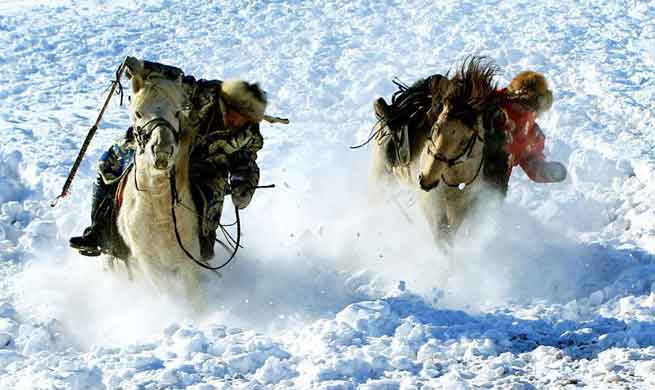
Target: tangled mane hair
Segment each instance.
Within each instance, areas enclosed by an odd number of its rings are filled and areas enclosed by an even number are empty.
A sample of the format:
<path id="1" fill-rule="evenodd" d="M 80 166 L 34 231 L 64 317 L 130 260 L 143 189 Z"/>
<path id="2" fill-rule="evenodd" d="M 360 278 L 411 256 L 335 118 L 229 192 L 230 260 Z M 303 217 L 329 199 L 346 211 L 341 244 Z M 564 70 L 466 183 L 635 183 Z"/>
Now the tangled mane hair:
<path id="1" fill-rule="evenodd" d="M 492 61 L 485 57 L 477 57 L 473 56 L 465 59 L 460 68 L 457 69 L 444 96 L 443 102 L 448 105 L 451 115 L 463 121 L 468 125 L 472 125 L 479 113 L 488 111 L 494 106 L 497 86 L 496 82 L 493 80 L 498 71 L 497 67 Z"/>

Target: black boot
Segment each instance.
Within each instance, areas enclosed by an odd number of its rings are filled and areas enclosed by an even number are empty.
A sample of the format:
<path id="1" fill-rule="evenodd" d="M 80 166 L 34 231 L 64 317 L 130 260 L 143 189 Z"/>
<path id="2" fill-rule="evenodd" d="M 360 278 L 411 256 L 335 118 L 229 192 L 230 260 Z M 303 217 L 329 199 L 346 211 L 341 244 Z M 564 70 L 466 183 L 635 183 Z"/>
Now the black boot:
<path id="1" fill-rule="evenodd" d="M 98 256 L 102 254 L 102 251 L 100 247 L 100 241 L 99 234 L 94 230 L 95 225 L 91 225 L 85 229 L 82 236 L 75 236 L 70 238 L 69 243 L 71 247 L 78 250 L 82 255 L 89 256 Z"/>
<path id="2" fill-rule="evenodd" d="M 83 235 L 70 238 L 69 243 L 72 248 L 79 250 L 82 255 L 89 256 L 98 256 L 102 254 L 104 250 L 103 245 L 103 236 L 104 226 L 107 222 L 107 213 L 111 213 L 112 200 L 109 196 L 111 192 L 108 187 L 103 183 L 100 177 L 94 187 L 94 192 L 92 200 L 92 207 L 91 214 L 92 224 L 84 230 Z"/>

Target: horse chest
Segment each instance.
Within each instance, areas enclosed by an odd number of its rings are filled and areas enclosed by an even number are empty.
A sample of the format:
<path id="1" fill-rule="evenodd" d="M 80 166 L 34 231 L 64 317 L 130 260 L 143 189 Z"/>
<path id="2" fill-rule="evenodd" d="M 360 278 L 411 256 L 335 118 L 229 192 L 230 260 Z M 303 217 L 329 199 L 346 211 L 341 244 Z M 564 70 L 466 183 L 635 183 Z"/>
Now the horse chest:
<path id="1" fill-rule="evenodd" d="M 153 201 L 153 199 L 140 199 L 136 197 L 127 196 L 119 215 L 119 231 L 132 251 L 135 257 L 150 263 L 159 263 L 166 266 L 171 265 L 170 258 L 184 259 L 184 254 L 179 246 L 175 233 L 176 229 L 185 246 L 194 250 L 198 248 L 197 229 L 197 221 L 192 212 L 176 208 L 177 225 L 173 221 L 170 201 L 170 197 L 159 201 Z"/>

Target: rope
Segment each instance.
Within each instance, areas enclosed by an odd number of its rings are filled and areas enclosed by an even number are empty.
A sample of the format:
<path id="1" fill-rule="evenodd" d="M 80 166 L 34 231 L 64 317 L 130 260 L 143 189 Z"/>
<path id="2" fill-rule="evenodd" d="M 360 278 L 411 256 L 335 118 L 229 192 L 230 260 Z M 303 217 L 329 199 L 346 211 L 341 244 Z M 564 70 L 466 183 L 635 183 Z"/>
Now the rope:
<path id="1" fill-rule="evenodd" d="M 367 138 L 367 140 L 362 143 L 353 146 L 349 146 L 349 148 L 353 150 L 361 148 L 367 145 L 380 134 L 386 129 L 388 128 L 386 123 L 386 121 L 384 126 L 375 131 L 372 130 L 377 126 L 384 121 L 384 118 L 382 118 L 377 121 L 371 129 L 370 131 L 371 135 Z M 382 136 L 385 137 L 391 133 L 386 134 Z"/>
<path id="2" fill-rule="evenodd" d="M 127 62 L 124 60 L 116 71 L 114 80 L 105 101 L 95 122 L 90 129 L 74 162 L 60 194 L 50 203 L 51 207 L 55 207 L 59 201 L 70 194 L 70 188 L 88 148 L 97 130 L 101 120 L 115 91 L 118 87 L 117 93 L 119 93 L 121 97 L 121 105 L 123 100 L 123 89 L 120 83 L 120 79 L 125 69 Z"/>

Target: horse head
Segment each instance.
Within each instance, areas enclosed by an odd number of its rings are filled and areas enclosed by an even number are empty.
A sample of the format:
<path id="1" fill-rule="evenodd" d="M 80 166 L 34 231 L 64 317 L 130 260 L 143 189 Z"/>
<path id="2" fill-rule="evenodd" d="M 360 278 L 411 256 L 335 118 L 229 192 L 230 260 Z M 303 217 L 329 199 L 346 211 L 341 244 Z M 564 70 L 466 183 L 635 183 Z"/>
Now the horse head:
<path id="1" fill-rule="evenodd" d="M 132 95 L 130 107 L 130 114 L 133 125 L 133 131 L 137 146 L 137 153 L 147 155 L 146 161 L 149 167 L 153 168 L 153 172 L 168 172 L 175 164 L 180 148 L 181 129 L 180 118 L 184 100 L 184 92 L 181 80 L 177 79 L 172 80 L 167 78 L 150 75 L 145 79 L 140 73 L 132 74 L 131 81 Z"/>
<path id="2" fill-rule="evenodd" d="M 436 120 L 432 126 L 420 156 L 418 183 L 422 190 L 429 191 L 437 187 L 444 177 L 448 169 L 473 159 L 482 159 L 482 154 L 472 155 L 477 142 L 484 144 L 485 131 L 483 123 L 484 116 L 493 105 L 496 88 L 493 79 L 496 69 L 492 63 L 486 62 L 483 58 L 473 57 L 463 63 L 451 80 L 441 100 L 434 104 L 442 104 L 441 109 Z M 481 160 L 477 172 L 482 164 Z"/>

